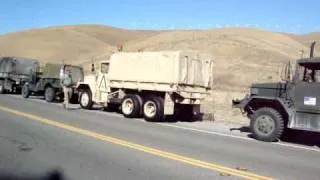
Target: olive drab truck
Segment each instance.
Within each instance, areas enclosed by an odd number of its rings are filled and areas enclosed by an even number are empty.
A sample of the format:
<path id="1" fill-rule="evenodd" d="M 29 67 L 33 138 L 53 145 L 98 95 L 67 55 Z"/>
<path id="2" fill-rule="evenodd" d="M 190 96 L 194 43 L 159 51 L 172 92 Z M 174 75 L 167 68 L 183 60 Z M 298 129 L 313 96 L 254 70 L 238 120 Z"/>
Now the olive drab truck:
<path id="1" fill-rule="evenodd" d="M 17 93 L 21 92 L 22 87 L 25 82 L 29 81 L 30 76 L 29 75 L 34 72 L 38 71 L 39 64 L 37 60 L 23 57 L 1 57 L 0 60 L 0 94 L 5 93 Z"/>
<path id="2" fill-rule="evenodd" d="M 22 92 L 22 96 L 27 99 L 31 95 L 40 96 L 44 96 L 44 99 L 48 102 L 53 102 L 58 96 L 62 101 L 63 97 L 63 90 L 60 82 L 65 72 L 65 68 L 68 67 L 70 68 L 72 79 L 72 91 L 69 96 L 70 97 L 69 101 L 72 103 L 78 103 L 78 93 L 75 87 L 76 87 L 78 81 L 83 81 L 84 76 L 84 72 L 82 66 L 77 66 L 66 64 L 62 64 L 46 63 L 42 69 L 43 70 L 30 74 L 30 81 L 26 82 L 23 87 Z"/>
<path id="3" fill-rule="evenodd" d="M 210 94 L 212 88 L 213 78 L 213 61 L 210 55 L 192 51 L 163 51 L 159 52 L 117 52 L 111 55 L 109 59 L 100 62 L 98 71 L 93 74 L 85 76 L 84 81 L 78 83 L 77 89 L 80 93 L 80 98 L 79 103 L 82 108 L 89 109 L 95 104 L 101 105 L 106 108 L 118 106 L 124 116 L 130 118 L 144 117 L 146 121 L 160 121 L 164 120 L 166 116 L 176 115 L 182 118 L 191 118 L 199 115 L 201 102 Z"/>
<path id="4" fill-rule="evenodd" d="M 290 62 L 284 67 L 281 79 L 283 80 L 283 82 L 265 83 L 256 83 L 251 85 L 250 90 L 244 98 L 240 100 L 236 99 L 232 101 L 233 108 L 239 108 L 250 120 L 250 128 L 255 138 L 262 141 L 271 142 L 279 139 L 287 135 L 286 130 L 291 129 L 320 132 L 320 57 L 314 57 L 314 52 L 315 42 L 312 42 L 310 50 L 310 57 L 296 60 L 295 66 L 292 66 Z"/>

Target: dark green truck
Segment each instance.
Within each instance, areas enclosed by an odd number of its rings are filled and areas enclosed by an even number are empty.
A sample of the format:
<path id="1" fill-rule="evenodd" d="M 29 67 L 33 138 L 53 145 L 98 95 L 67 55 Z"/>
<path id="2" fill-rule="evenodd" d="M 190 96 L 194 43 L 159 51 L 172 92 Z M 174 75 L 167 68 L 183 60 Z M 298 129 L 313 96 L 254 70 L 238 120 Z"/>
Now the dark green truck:
<path id="1" fill-rule="evenodd" d="M 63 98 L 63 90 L 61 85 L 60 80 L 64 72 L 64 68 L 68 66 L 71 71 L 72 81 L 72 91 L 69 97 L 71 103 L 77 103 L 79 95 L 75 87 L 78 81 L 82 81 L 84 77 L 84 72 L 82 66 L 77 66 L 66 64 L 60 64 L 46 63 L 43 68 L 42 72 L 34 72 L 30 74 L 30 80 L 23 85 L 22 92 L 22 96 L 27 99 L 31 95 L 39 96 L 43 96 L 47 102 L 52 102 L 58 97 L 61 101 Z"/>

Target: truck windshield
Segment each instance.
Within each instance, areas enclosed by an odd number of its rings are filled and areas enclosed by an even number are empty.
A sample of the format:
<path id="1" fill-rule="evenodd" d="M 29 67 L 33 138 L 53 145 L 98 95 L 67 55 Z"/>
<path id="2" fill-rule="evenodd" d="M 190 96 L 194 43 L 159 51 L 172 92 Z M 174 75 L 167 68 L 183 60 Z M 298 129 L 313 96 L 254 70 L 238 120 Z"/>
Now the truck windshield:
<path id="1" fill-rule="evenodd" d="M 108 73 L 109 69 L 109 63 L 101 63 L 101 73 Z"/>
<path id="2" fill-rule="evenodd" d="M 84 73 L 82 68 L 80 67 L 73 66 L 69 66 L 70 72 L 71 70 L 72 81 L 75 83 L 79 81 L 82 81 L 84 77 Z"/>
<path id="3" fill-rule="evenodd" d="M 317 67 L 319 66 L 314 66 L 311 68 L 312 67 L 299 66 L 298 70 L 299 78 L 300 81 L 311 82 L 320 82 L 320 68 Z"/>

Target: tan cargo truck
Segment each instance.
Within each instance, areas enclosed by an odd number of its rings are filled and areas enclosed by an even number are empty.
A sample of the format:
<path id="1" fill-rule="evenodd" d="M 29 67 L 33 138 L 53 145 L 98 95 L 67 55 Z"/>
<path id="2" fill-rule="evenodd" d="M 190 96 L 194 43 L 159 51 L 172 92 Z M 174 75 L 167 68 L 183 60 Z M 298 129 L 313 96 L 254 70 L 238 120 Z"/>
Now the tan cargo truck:
<path id="1" fill-rule="evenodd" d="M 166 116 L 175 115 L 172 117 L 191 118 L 200 113 L 200 107 L 201 103 L 211 91 L 213 80 L 213 59 L 207 54 L 191 51 L 162 51 L 160 52 L 119 52 L 112 54 L 108 60 L 101 61 L 97 72 L 92 75 L 85 76 L 84 81 L 78 83 L 77 89 L 80 93 L 80 106 L 85 109 L 90 109 L 94 104 L 98 104 L 107 108 L 110 107 L 118 106 L 124 116 L 130 118 L 144 117 L 148 121 L 163 121 Z"/>

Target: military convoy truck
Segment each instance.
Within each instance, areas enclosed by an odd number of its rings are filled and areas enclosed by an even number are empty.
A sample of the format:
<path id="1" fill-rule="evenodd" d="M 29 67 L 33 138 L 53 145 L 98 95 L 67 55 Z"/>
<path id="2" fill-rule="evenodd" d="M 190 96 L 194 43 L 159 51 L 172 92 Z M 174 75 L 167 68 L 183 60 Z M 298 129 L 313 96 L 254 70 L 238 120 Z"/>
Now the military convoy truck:
<path id="1" fill-rule="evenodd" d="M 111 107 L 118 106 L 124 116 L 128 118 L 144 117 L 146 121 L 163 121 L 166 116 L 175 115 L 186 118 L 192 118 L 199 115 L 201 102 L 211 91 L 213 80 L 213 59 L 207 54 L 191 51 L 162 51 L 160 52 L 118 52 L 111 55 L 109 59 L 100 62 L 99 71 L 91 75 L 85 76 L 84 81 L 78 83 L 77 89 L 80 93 L 80 98 L 79 103 L 82 108 L 89 109 L 95 104 L 101 105 L 106 108 Z"/>
<path id="2" fill-rule="evenodd" d="M 22 96 L 27 99 L 30 95 L 43 96 L 47 102 L 53 102 L 57 96 L 62 100 L 63 98 L 63 92 L 62 87 L 60 83 L 60 80 L 63 75 L 65 67 L 69 67 L 71 74 L 73 83 L 73 90 L 69 96 L 70 97 L 69 101 L 72 103 L 78 103 L 78 93 L 75 87 L 76 87 L 78 81 L 83 81 L 84 76 L 84 72 L 82 66 L 76 66 L 65 64 L 60 64 L 46 63 L 43 68 L 42 72 L 35 72 L 30 75 L 29 81 L 25 83 L 22 89 Z"/>
<path id="3" fill-rule="evenodd" d="M 38 61 L 37 60 L 23 57 L 3 57 L 1 58 L 0 59 L 0 94 L 5 93 L 17 93 L 21 92 L 22 87 L 25 82 L 29 81 L 29 75 L 33 72 L 34 72 L 38 71 L 39 65 Z"/>
<path id="4" fill-rule="evenodd" d="M 316 42 L 312 42 L 310 49 L 310 57 L 297 60 L 293 69 L 290 62 L 285 66 L 282 78 L 283 82 L 251 84 L 250 91 L 242 100 L 236 99 L 232 101 L 233 108 L 239 108 L 250 120 L 250 128 L 255 138 L 262 141 L 271 142 L 285 137 L 285 130 L 294 129 L 316 132 L 320 132 L 320 57 L 314 57 L 314 49 Z"/>

